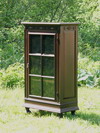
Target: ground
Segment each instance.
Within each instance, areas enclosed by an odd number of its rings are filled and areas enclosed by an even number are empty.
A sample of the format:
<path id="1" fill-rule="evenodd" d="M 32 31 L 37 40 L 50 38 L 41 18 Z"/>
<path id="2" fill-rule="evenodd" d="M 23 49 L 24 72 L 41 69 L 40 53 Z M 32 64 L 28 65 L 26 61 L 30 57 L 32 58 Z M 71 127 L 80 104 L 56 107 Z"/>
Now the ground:
<path id="1" fill-rule="evenodd" d="M 72 116 L 70 112 L 66 113 L 65 113 L 63 118 L 59 119 L 55 113 L 40 112 L 36 110 L 30 110 L 33 112 L 30 114 L 26 114 L 24 107 L 22 107 L 22 105 L 24 101 L 24 89 L 19 87 L 18 89 L 18 87 L 14 89 L 0 89 L 0 133 L 46 133 L 100 133 L 100 89 L 96 88 L 92 88 L 82 87 L 78 88 L 78 103 L 80 110 L 76 112 L 76 116 Z"/>

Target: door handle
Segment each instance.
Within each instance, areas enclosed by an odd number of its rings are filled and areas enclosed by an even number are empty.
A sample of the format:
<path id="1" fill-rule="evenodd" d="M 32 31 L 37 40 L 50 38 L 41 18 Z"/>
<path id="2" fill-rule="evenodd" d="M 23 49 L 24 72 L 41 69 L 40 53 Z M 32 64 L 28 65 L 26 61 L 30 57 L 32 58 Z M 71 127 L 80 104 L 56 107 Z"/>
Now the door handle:
<path id="1" fill-rule="evenodd" d="M 27 63 L 26 67 L 29 68 L 29 63 Z"/>

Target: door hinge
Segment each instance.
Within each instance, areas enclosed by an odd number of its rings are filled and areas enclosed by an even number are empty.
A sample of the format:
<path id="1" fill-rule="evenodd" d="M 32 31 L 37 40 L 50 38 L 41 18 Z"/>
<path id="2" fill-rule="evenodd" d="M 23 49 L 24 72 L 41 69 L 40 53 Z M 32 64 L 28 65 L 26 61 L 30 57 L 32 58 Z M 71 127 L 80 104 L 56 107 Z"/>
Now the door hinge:
<path id="1" fill-rule="evenodd" d="M 59 36 L 58 33 L 56 38 L 57 40 L 57 44 L 61 44 L 59 42 Z"/>

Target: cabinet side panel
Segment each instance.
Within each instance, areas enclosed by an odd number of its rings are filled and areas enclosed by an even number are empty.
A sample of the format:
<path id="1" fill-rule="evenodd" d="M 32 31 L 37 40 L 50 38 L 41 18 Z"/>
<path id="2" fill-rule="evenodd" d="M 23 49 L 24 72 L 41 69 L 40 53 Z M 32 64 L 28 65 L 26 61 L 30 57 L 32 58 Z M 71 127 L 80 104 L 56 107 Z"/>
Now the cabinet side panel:
<path id="1" fill-rule="evenodd" d="M 63 33 L 64 35 L 64 53 L 65 59 L 64 63 L 65 61 L 64 68 L 64 73 L 65 71 L 64 76 L 64 84 L 63 97 L 64 99 L 71 98 L 75 97 L 75 32 L 72 28 L 68 28 L 68 30 L 66 26 L 65 29 Z"/>
<path id="2" fill-rule="evenodd" d="M 64 42 L 64 37 L 63 39 L 64 32 L 63 34 L 64 29 L 62 25 L 60 28 L 60 34 L 59 39 L 60 37 L 59 42 L 59 101 L 62 102 L 63 102 L 63 96 L 64 82 L 64 69 L 65 61 L 64 48 L 64 44 L 63 46 Z"/>

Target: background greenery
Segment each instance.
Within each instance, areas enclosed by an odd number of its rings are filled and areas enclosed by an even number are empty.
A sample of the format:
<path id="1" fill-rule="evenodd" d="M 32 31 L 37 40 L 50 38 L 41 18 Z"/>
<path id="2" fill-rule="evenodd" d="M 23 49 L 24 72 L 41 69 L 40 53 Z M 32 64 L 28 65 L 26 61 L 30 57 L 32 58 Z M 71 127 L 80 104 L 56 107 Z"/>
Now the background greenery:
<path id="1" fill-rule="evenodd" d="M 0 26 L 0 82 L 3 86 L 12 87 L 16 85 L 22 85 L 23 81 L 23 73 L 22 75 L 23 70 L 24 54 L 24 27 L 25 26 L 21 25 L 21 21 L 31 21 L 35 22 L 39 21 L 52 22 L 79 22 L 81 23 L 79 27 L 79 44 L 78 42 L 79 48 L 79 59 L 78 80 L 78 85 L 84 85 L 92 87 L 95 86 L 99 86 L 100 84 L 100 77 L 99 79 L 100 71 L 99 67 L 100 61 L 100 43 L 99 45 L 100 39 L 99 33 L 100 31 L 99 25 L 100 11 L 100 0 L 46 0 L 0 0 L 0 21 L 1 19 Z"/>

